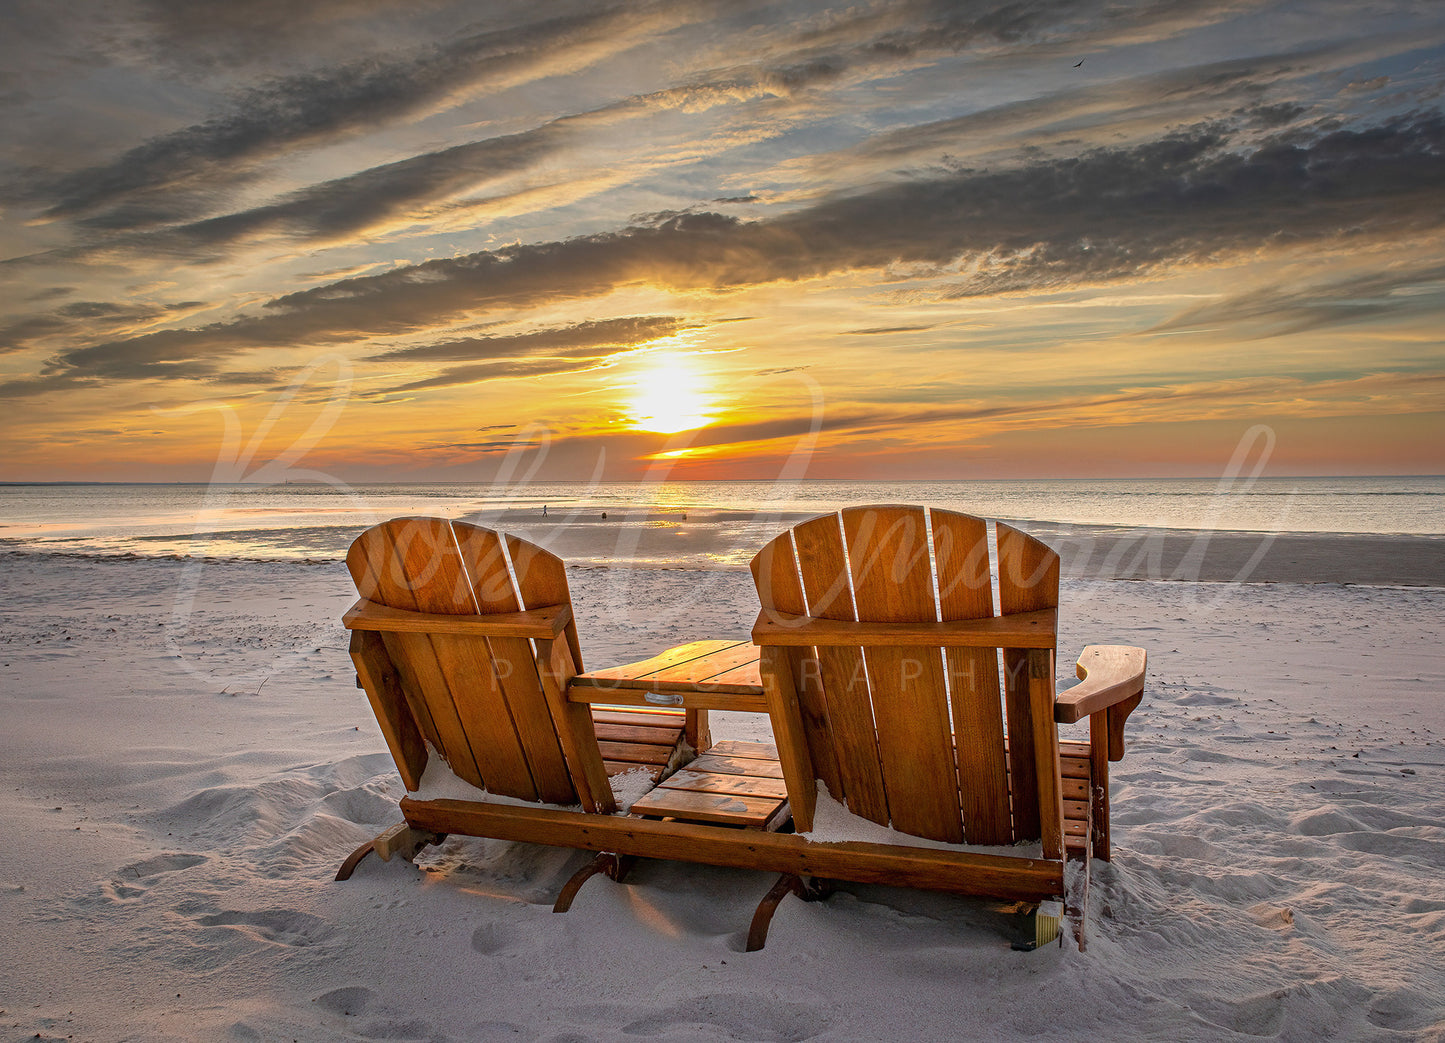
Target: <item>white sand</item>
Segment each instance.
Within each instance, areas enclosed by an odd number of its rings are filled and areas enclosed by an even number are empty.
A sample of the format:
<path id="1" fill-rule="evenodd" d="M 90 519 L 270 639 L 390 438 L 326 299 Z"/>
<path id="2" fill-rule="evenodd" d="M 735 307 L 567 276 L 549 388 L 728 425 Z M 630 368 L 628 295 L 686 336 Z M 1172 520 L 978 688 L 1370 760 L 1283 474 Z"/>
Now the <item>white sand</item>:
<path id="1" fill-rule="evenodd" d="M 1151 672 L 1126 761 L 1114 766 L 1115 860 L 1095 875 L 1088 950 L 1010 951 L 1007 920 L 991 902 L 849 884 L 825 904 L 784 903 L 763 953 L 740 952 L 751 909 L 772 880 L 760 874 L 670 863 L 642 863 L 625 886 L 594 879 L 567 915 L 552 915 L 549 904 L 582 853 L 457 838 L 412 866 L 368 860 L 349 883 L 331 882 L 336 865 L 358 843 L 396 819 L 401 785 L 351 671 L 338 618 L 352 596 L 340 565 L 183 563 L 8 555 L 0 560 L 0 940 L 0 1039 L 913 1040 L 978 1039 L 1445 1039 L 1445 663 L 1441 589 L 1068 581 L 1064 647 L 1115 640 L 1149 648 Z M 746 573 L 577 571 L 571 574 L 589 664 L 607 666 L 691 637 L 745 634 L 754 608 Z M 739 715 L 716 721 L 715 734 L 762 738 L 766 723 Z"/>

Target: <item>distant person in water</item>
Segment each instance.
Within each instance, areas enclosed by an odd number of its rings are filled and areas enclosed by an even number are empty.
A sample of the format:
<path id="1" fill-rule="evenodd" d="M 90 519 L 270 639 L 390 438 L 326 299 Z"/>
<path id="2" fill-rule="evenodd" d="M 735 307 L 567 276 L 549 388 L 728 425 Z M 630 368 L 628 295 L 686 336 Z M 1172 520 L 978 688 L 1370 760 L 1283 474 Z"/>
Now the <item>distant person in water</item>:
<path id="1" fill-rule="evenodd" d="M 608 516 L 606 512 L 604 511 L 601 515 L 601 519 L 605 521 L 605 519 L 606 521 Z"/>
<path id="2" fill-rule="evenodd" d="M 543 517 L 547 516 L 548 512 L 547 505 L 544 505 L 542 511 Z"/>

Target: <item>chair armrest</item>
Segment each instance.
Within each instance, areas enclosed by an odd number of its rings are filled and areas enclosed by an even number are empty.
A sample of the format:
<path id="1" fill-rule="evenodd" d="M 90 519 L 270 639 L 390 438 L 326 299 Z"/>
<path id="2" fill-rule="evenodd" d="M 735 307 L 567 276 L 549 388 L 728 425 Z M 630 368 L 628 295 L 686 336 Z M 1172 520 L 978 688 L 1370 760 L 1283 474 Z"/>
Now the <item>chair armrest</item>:
<path id="1" fill-rule="evenodd" d="M 343 615 L 343 624 L 347 629 L 388 632 L 552 639 L 561 634 L 572 617 L 571 605 L 567 604 L 548 606 L 522 612 L 481 615 L 438 614 L 393 608 L 362 598 Z"/>
<path id="2" fill-rule="evenodd" d="M 1144 649 L 1130 646 L 1090 645 L 1083 649 L 1075 669 L 1081 683 L 1059 694 L 1055 701 L 1055 719 L 1057 723 L 1070 724 L 1141 694 L 1143 689 L 1147 657 Z"/>
<path id="3" fill-rule="evenodd" d="M 759 614 L 752 632 L 752 640 L 759 646 L 925 646 L 1003 648 L 1055 648 L 1057 611 L 1048 609 L 975 619 L 919 623 L 842 621 L 785 613 L 775 609 L 766 609 Z"/>

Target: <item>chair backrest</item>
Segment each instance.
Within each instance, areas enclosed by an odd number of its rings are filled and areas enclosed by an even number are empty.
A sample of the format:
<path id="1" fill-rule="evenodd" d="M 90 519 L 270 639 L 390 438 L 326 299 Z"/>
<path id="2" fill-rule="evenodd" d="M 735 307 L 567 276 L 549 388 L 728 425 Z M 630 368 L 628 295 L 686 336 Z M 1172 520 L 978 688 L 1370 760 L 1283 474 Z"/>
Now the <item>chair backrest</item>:
<path id="1" fill-rule="evenodd" d="M 1058 771 L 1054 722 L 1039 720 L 1031 705 L 1029 652 L 1003 648 L 1003 693 L 1000 689 L 1000 650 L 990 647 L 872 646 L 782 648 L 799 705 L 807 750 L 815 775 L 852 813 L 910 834 L 946 842 L 1002 844 L 1041 837 L 1038 749 L 1047 741 Z M 891 624 L 983 619 L 995 615 L 986 521 L 946 510 L 890 505 L 851 508 L 801 523 L 773 540 L 753 559 L 752 570 L 764 613 Z M 1058 600 L 1058 558 L 1046 545 L 1000 522 L 996 527 L 1000 615 L 1054 608 Z M 1048 686 L 1052 691 L 1052 656 L 1047 651 Z"/>
<path id="2" fill-rule="evenodd" d="M 538 650 L 530 638 L 432 633 L 385 632 L 373 636 L 382 641 L 419 732 L 459 777 L 496 795 L 561 804 L 577 803 L 580 788 L 586 805 L 587 781 L 577 784 L 575 772 L 606 780 L 585 706 L 575 713 L 549 707 L 538 665 Z M 446 615 L 490 615 L 571 603 L 563 562 L 550 552 L 511 535 L 465 523 L 433 518 L 398 518 L 373 526 L 356 539 L 347 553 L 347 566 L 361 597 L 391 608 Z M 551 661 L 563 663 L 569 675 L 582 669 L 575 624 L 569 621 Z M 596 763 L 570 765 L 563 746 L 575 747 L 574 759 L 594 757 Z M 610 805 L 611 791 L 598 794 L 595 801 Z M 566 744 L 565 728 L 582 741 Z"/>

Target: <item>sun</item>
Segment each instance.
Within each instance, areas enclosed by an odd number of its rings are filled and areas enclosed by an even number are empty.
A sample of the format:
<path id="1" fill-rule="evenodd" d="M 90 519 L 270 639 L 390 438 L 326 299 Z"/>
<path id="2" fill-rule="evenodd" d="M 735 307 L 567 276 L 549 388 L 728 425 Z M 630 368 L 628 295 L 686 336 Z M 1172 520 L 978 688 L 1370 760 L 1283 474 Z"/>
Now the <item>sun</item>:
<path id="1" fill-rule="evenodd" d="M 704 381 L 689 364 L 681 360 L 672 358 L 658 360 L 638 377 L 628 402 L 631 426 L 636 429 L 668 434 L 699 428 L 713 421 L 712 402 L 704 392 Z"/>

